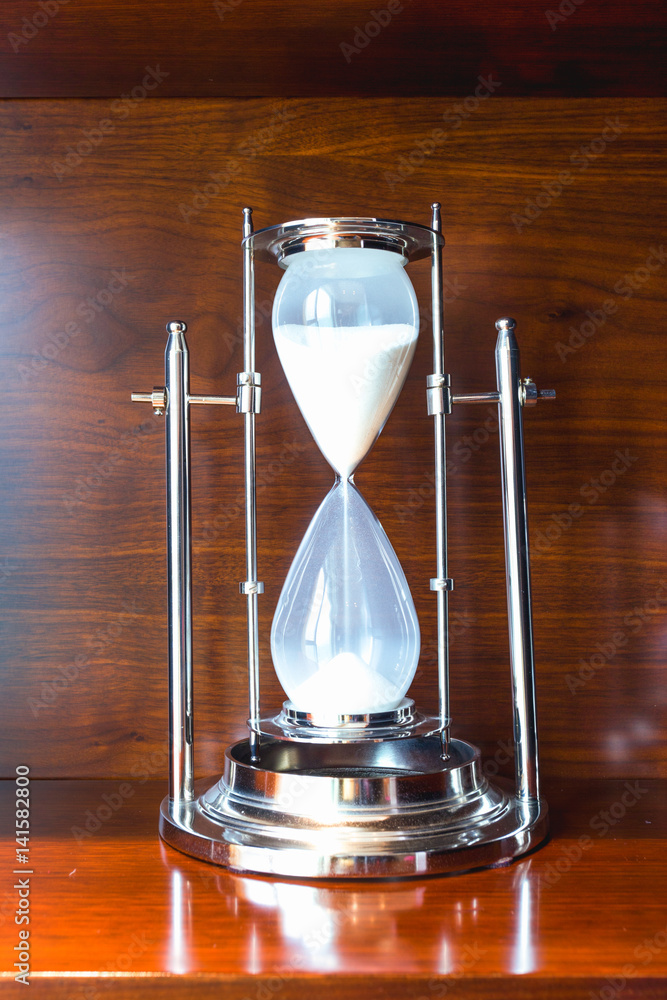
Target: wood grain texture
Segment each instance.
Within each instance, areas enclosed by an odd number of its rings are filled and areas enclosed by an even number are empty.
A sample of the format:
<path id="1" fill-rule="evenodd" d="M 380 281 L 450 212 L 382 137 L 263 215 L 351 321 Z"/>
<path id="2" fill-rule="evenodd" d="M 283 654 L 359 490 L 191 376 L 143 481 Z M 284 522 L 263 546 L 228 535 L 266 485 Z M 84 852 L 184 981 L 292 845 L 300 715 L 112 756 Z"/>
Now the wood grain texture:
<path id="1" fill-rule="evenodd" d="M 4 97 L 118 97 L 141 86 L 148 68 L 158 66 L 168 75 L 160 86 L 160 96 L 195 97 L 246 96 L 323 96 L 363 94 L 414 95 L 471 94 L 481 75 L 491 74 L 503 82 L 503 96 L 664 96 L 667 12 L 660 0 L 556 3 L 539 0 L 451 0 L 381 0 L 374 9 L 360 0 L 323 0 L 317 3 L 262 0 L 156 0 L 148 5 L 137 0 L 77 0 L 48 0 L 30 5 L 20 0 L 4 0 L 0 14 L 0 95 Z"/>
<path id="2" fill-rule="evenodd" d="M 578 1000 L 601 996 L 615 982 L 625 1000 L 661 1000 L 667 981 L 667 876 L 664 863 L 667 797 L 664 781 L 565 781 L 546 785 L 553 816 L 553 838 L 541 850 L 507 868 L 440 878 L 355 883 L 266 879 L 236 875 L 178 854 L 157 839 L 157 814 L 165 783 L 139 780 L 130 783 L 73 781 L 31 783 L 31 996 L 76 1000 L 91 997 L 210 997 L 301 1000 L 317 995 L 325 1000 L 391 1000 L 454 995 L 462 1000 Z M 0 884 L 2 939 L 12 947 L 19 929 L 10 923 L 16 904 L 15 878 L 4 870 Z M 3 857 L 13 856 L 13 787 L 5 781 L 0 791 Z M 16 995 L 9 961 L 0 964 L 0 995 Z"/>
<path id="3" fill-rule="evenodd" d="M 162 383 L 166 320 L 188 321 L 193 391 L 230 394 L 241 366 L 240 207 L 252 203 L 258 227 L 308 215 L 365 214 L 427 222 L 431 200 L 442 200 L 446 233 L 448 367 L 458 393 L 494 388 L 494 319 L 507 313 L 517 316 L 524 374 L 557 391 L 558 400 L 525 413 L 542 763 L 546 775 L 653 777 L 667 774 L 664 662 L 667 564 L 664 319 L 667 268 L 659 261 L 665 233 L 665 101 L 497 100 L 492 96 L 454 127 L 450 99 L 145 100 L 122 118 L 109 101 L 6 102 L 1 106 L 0 225 L 0 584 L 3 611 L 3 701 L 0 746 L 3 774 L 26 762 L 37 776 L 104 777 L 166 773 L 166 636 L 163 423 L 128 395 Z M 455 732 L 492 756 L 511 733 L 497 433 L 493 410 L 457 408 L 449 421 L 451 570 L 454 577 L 452 683 Z M 192 413 L 197 773 L 215 773 L 226 743 L 242 735 L 246 712 L 242 528 L 240 514 L 242 430 L 234 412 L 201 409 Z M 294 551 L 332 476 L 291 401 L 271 341 L 267 315 L 280 272 L 267 265 L 258 270 L 258 364 L 266 388 L 259 426 L 261 623 L 263 704 L 268 712 L 282 700 L 267 648 L 271 616 Z M 428 336 L 422 338 L 403 396 L 357 479 L 403 562 L 421 620 L 424 652 L 413 694 L 426 709 L 435 707 L 431 457 L 431 426 L 424 414 L 424 379 L 431 366 Z M 428 322 L 429 265 L 415 263 L 411 274 Z M 426 140 L 440 127 L 448 134 L 431 152 Z"/>

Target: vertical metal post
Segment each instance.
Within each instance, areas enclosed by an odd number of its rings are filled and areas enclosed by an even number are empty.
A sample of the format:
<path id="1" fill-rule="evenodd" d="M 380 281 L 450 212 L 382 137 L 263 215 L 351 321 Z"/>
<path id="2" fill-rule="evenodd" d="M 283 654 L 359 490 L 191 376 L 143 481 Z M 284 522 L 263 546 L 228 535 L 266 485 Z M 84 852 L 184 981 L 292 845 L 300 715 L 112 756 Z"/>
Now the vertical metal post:
<path id="1" fill-rule="evenodd" d="M 165 355 L 167 500 L 168 605 L 169 653 L 169 739 L 170 753 L 169 794 L 175 813 L 194 798 L 193 727 L 193 667 L 192 644 L 190 460 L 189 389 L 189 356 L 185 337 L 186 323 L 172 322 L 167 325 L 168 338 Z"/>
<path id="2" fill-rule="evenodd" d="M 244 370 L 238 377 L 238 410 L 244 414 L 245 476 L 246 581 L 240 585 L 241 592 L 247 595 L 248 665 L 249 691 L 249 737 L 251 760 L 259 760 L 260 735 L 259 731 L 260 703 L 258 596 L 263 590 L 263 585 L 257 581 L 256 482 L 256 439 L 255 416 L 259 409 L 261 389 L 261 378 L 255 371 L 255 305 L 254 282 L 254 255 L 252 247 L 246 242 L 243 253 L 244 295 Z M 253 233 L 252 208 L 244 208 L 243 236 L 244 240 Z"/>
<path id="3" fill-rule="evenodd" d="M 495 352 L 499 403 L 504 530 L 511 672 L 513 689 L 516 787 L 517 797 L 522 804 L 529 805 L 539 800 L 538 753 L 537 736 L 535 678 L 530 580 L 529 549 L 522 416 L 522 402 L 518 343 L 514 333 L 515 321 L 509 317 L 496 321 L 498 336 Z"/>
<path id="4" fill-rule="evenodd" d="M 432 318 L 433 340 L 433 374 L 427 378 L 428 411 L 434 418 L 436 543 L 437 577 L 430 581 L 431 589 L 436 592 L 437 606 L 439 711 L 443 759 L 449 758 L 450 725 L 449 670 L 449 646 L 448 597 L 454 583 L 448 578 L 446 468 L 445 414 L 451 412 L 451 392 L 449 386 L 449 378 L 444 372 L 444 328 L 443 305 L 442 248 L 440 240 L 434 238 L 432 254 Z M 432 228 L 437 234 L 441 232 L 440 204 L 435 202 L 432 206 Z"/>

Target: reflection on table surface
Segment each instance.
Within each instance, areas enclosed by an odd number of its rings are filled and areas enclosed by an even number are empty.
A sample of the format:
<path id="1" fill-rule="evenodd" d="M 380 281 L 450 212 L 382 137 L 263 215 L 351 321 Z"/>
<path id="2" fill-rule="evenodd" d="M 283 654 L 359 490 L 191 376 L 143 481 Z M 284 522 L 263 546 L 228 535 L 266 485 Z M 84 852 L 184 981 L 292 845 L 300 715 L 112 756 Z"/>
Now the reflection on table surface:
<path id="1" fill-rule="evenodd" d="M 435 976 L 456 977 L 486 969 L 518 975 L 539 971 L 539 886 L 532 857 L 495 873 L 495 886 L 505 898 L 504 921 L 499 925 L 496 905 L 486 906 L 483 894 L 470 893 L 471 876 L 383 882 L 345 883 L 300 882 L 234 874 L 206 864 L 194 864 L 162 845 L 162 858 L 170 873 L 171 911 L 168 970 L 177 974 L 192 972 L 197 938 L 206 932 L 197 916 L 198 899 L 210 898 L 211 889 L 219 895 L 221 912 L 241 923 L 239 966 L 250 975 L 276 972 L 276 955 L 280 955 L 280 974 L 390 971 L 397 967 L 404 974 L 429 972 Z M 225 926 L 222 920 L 206 931 L 212 934 Z M 420 946 L 415 948 L 415 933 L 420 934 Z"/>

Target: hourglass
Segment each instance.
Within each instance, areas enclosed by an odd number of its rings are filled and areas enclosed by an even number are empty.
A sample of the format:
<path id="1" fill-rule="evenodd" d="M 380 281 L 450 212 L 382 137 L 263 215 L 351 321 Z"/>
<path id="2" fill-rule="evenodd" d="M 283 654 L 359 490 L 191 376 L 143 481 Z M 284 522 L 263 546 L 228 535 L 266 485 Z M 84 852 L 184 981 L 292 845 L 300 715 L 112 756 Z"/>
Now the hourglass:
<path id="1" fill-rule="evenodd" d="M 183 852 L 241 871 L 307 877 L 394 877 L 507 863 L 545 839 L 548 809 L 539 794 L 532 627 L 521 408 L 554 395 L 521 378 L 513 319 L 498 320 L 497 391 L 465 396 L 452 394 L 444 363 L 440 206 L 434 204 L 431 226 L 366 218 L 307 219 L 253 232 L 250 209 L 244 210 L 244 371 L 239 374 L 235 397 L 191 395 L 184 323 L 169 323 L 165 386 L 132 396 L 166 413 L 170 672 L 170 789 L 161 809 L 160 832 L 165 841 Z M 445 423 L 453 404 L 489 402 L 499 405 L 515 755 L 515 788 L 488 781 L 475 747 L 450 735 L 448 600 L 454 581 L 448 576 Z M 223 777 L 211 787 L 195 788 L 190 566 L 191 562 L 189 408 L 194 404 L 233 404 L 245 420 L 246 580 L 239 585 L 248 602 L 249 737 L 226 749 Z M 432 281 L 433 371 L 426 376 L 426 411 L 434 420 L 435 472 L 435 577 L 429 582 L 438 606 L 438 715 L 420 712 L 408 694 L 420 657 L 420 628 L 408 583 L 387 534 L 355 484 L 353 475 L 372 449 L 399 396 L 414 356 L 420 325 L 419 305 L 405 265 L 430 256 Z M 272 322 L 275 347 L 294 399 L 334 477 L 295 554 L 276 607 L 271 628 L 271 659 L 287 698 L 280 711 L 262 714 L 260 705 L 258 560 L 256 539 L 255 450 L 256 419 L 261 409 L 261 376 L 255 370 L 254 266 L 262 261 L 276 262 L 285 270 L 275 297 Z"/>
<path id="2" fill-rule="evenodd" d="M 392 409 L 403 384 L 415 350 L 419 325 L 418 305 L 414 291 L 404 271 L 405 257 L 373 247 L 325 247 L 285 258 L 286 271 L 276 295 L 273 317 L 274 339 L 290 388 L 315 440 L 336 474 L 336 482 L 314 517 L 287 576 L 273 622 L 271 641 L 273 661 L 279 679 L 290 700 L 284 714 L 298 723 L 335 731 L 359 715 L 369 722 L 405 711 L 409 702 L 404 697 L 416 671 L 420 644 L 418 620 L 405 576 L 385 532 L 353 482 L 354 473 L 372 447 Z"/>

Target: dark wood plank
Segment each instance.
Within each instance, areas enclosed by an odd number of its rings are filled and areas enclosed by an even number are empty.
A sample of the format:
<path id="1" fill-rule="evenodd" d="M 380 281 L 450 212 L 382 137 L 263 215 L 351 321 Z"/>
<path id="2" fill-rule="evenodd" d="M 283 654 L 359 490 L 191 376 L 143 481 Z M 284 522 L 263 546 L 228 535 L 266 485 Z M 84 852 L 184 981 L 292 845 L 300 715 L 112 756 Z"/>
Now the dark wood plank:
<path id="1" fill-rule="evenodd" d="M 236 875 L 180 855 L 157 840 L 157 811 L 165 783 L 137 779 L 130 783 L 71 781 L 33 782 L 30 895 L 31 987 L 38 997 L 84 999 L 89 996 L 172 998 L 196 996 L 262 999 L 265 994 L 301 1000 L 316 994 L 326 1000 L 389 999 L 451 994 L 466 1000 L 573 1000 L 600 995 L 616 983 L 623 998 L 654 1000 L 664 996 L 667 968 L 664 853 L 667 819 L 664 781 L 631 782 L 632 796 L 625 781 L 566 781 L 548 786 L 554 835 L 546 846 L 510 867 L 444 878 L 354 883 L 284 881 Z M 19 928 L 9 922 L 16 907 L 15 876 L 5 870 L 0 884 L 2 937 L 12 947 Z M 0 790 L 4 858 L 13 856 L 13 786 L 5 781 Z M 6 960 L 0 972 L 0 994 L 13 997 L 18 989 Z"/>
<path id="2" fill-rule="evenodd" d="M 20 0 L 5 0 L 0 15 L 0 95 L 7 97 L 119 97 L 141 87 L 149 68 L 167 74 L 153 94 L 181 97 L 388 94 L 400 95 L 471 95 L 482 75 L 502 82 L 502 96 L 665 96 L 664 44 L 667 13 L 659 0 L 634 4 L 628 0 L 546 3 L 542 0 L 456 0 L 446 4 L 431 0 L 382 0 L 374 9 L 359 0 L 326 0 L 317 4 L 260 0 L 194 0 L 186 5 L 177 0 L 157 0 L 149 5 L 133 0 L 105 4 L 102 0 L 44 0 L 31 6 Z"/>
<path id="3" fill-rule="evenodd" d="M 166 630 L 162 423 L 128 397 L 161 381 L 166 320 L 187 319 L 195 390 L 230 394 L 242 362 L 238 334 L 241 306 L 239 230 L 241 205 L 254 204 L 257 225 L 321 214 L 367 214 L 425 222 L 434 196 L 442 200 L 447 234 L 446 273 L 452 289 L 447 307 L 448 360 L 458 391 L 493 388 L 494 319 L 516 314 L 525 373 L 558 392 L 558 401 L 525 413 L 542 759 L 546 775 L 647 777 L 667 774 L 664 690 L 665 553 L 664 310 L 666 268 L 641 271 L 665 238 L 665 101 L 487 100 L 419 165 L 419 144 L 441 125 L 452 101 L 377 99 L 146 101 L 122 119 L 105 102 L 6 102 L 0 109 L 4 154 L 0 162 L 0 389 L 0 584 L 3 607 L 3 702 L 0 747 L 5 775 L 24 761 L 40 776 L 117 776 L 166 772 Z M 492 756 L 511 730 L 497 441 L 493 412 L 457 409 L 449 422 L 453 596 L 452 690 L 456 731 Z M 242 735 L 246 709 L 243 603 L 237 592 L 244 570 L 238 499 L 242 487 L 240 426 L 232 412 L 193 413 L 197 764 L 199 773 L 214 773 L 226 743 Z M 435 706 L 434 631 L 430 422 L 423 416 L 423 381 L 431 363 L 424 338 L 398 407 L 358 476 L 358 484 L 382 521 L 405 567 L 421 620 L 425 648 L 414 694 L 425 707 Z M 260 565 L 267 589 L 261 607 L 264 706 L 277 707 L 282 696 L 269 662 L 268 630 L 280 587 L 302 533 L 333 478 L 289 398 L 265 319 L 260 327 L 258 364 L 266 387 L 259 434 L 259 470 L 268 482 L 260 497 Z M 115 130 L 77 162 L 65 156 L 107 117 Z M 258 271 L 258 299 L 265 314 L 280 273 L 267 265 Z M 546 186 L 556 193 L 530 224 L 512 221 Z M 580 331 L 610 297 L 618 308 L 589 338 Z M 601 154 L 590 147 L 609 119 L 624 127 Z M 428 266 L 421 262 L 411 272 L 422 302 L 428 304 Z M 627 469 L 609 475 L 619 452 L 629 455 Z M 639 275 L 630 298 L 622 289 L 625 274 Z M 560 194 L 553 185 L 564 169 L 573 175 Z M 193 199 L 214 182 L 206 205 Z M 615 476 L 605 492 L 591 484 Z M 230 162 L 240 170 L 225 184 Z"/>

